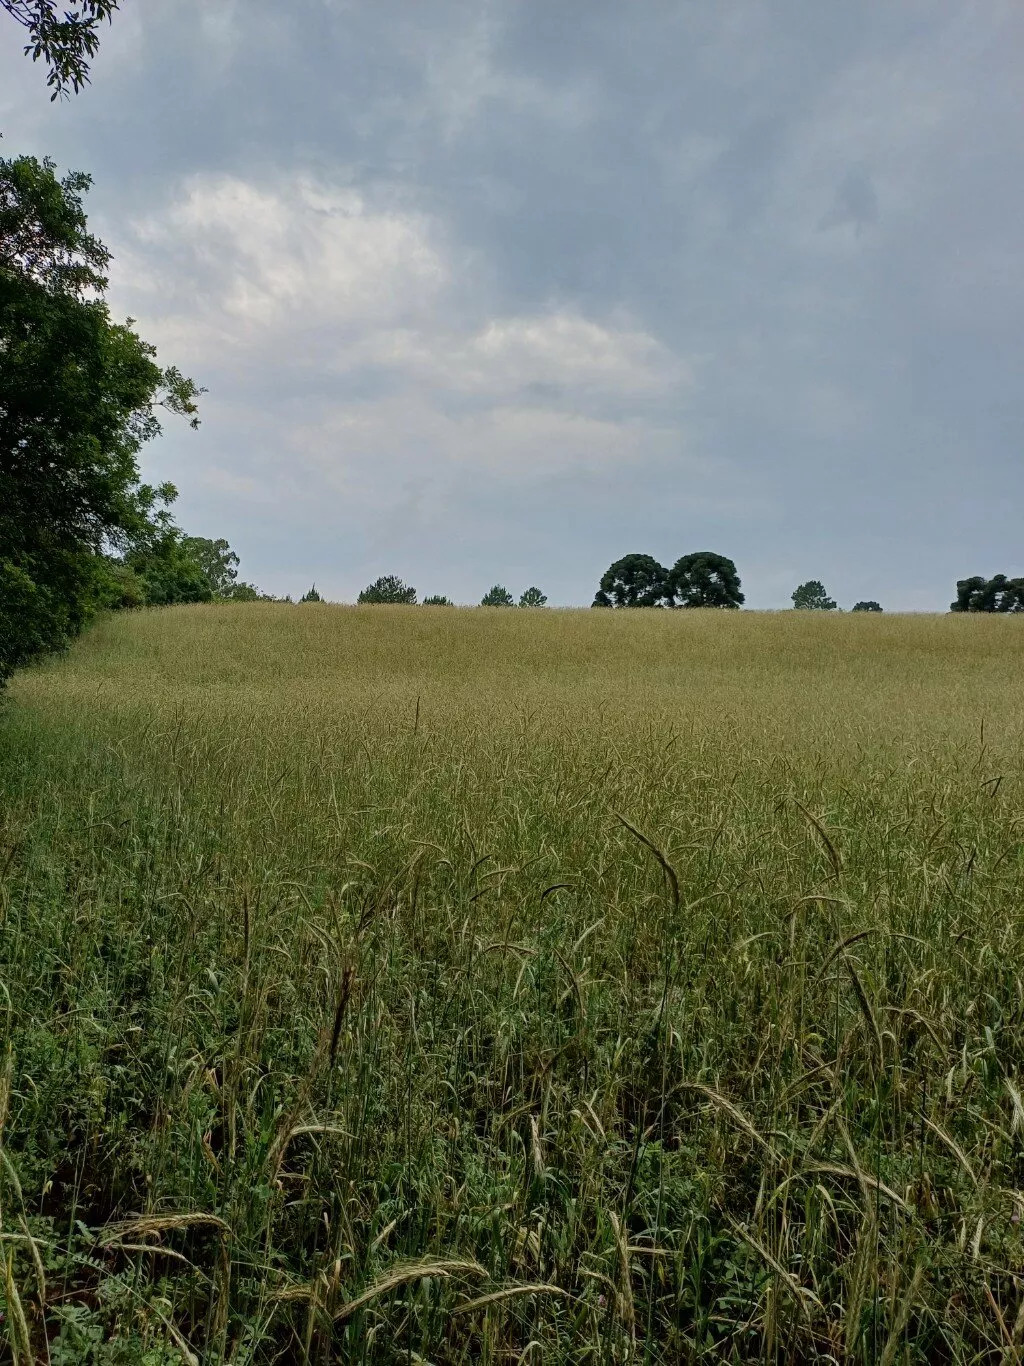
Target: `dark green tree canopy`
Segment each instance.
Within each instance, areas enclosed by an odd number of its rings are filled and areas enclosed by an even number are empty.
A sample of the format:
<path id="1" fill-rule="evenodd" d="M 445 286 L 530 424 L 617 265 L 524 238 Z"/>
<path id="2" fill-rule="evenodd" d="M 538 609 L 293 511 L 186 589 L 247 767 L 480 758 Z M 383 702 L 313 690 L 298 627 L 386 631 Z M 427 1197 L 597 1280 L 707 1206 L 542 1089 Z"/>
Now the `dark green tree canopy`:
<path id="1" fill-rule="evenodd" d="M 317 590 L 314 583 L 306 593 L 299 598 L 299 603 L 308 603 L 323 602 L 322 597 Z"/>
<path id="2" fill-rule="evenodd" d="M 668 582 L 675 605 L 686 608 L 739 608 L 744 601 L 736 566 L 732 560 L 715 552 L 692 552 L 679 558 L 669 575 Z"/>
<path id="3" fill-rule="evenodd" d="M 856 603 L 851 610 L 854 612 L 882 612 L 883 610 L 880 604 L 874 600 L 861 600 Z"/>
<path id="4" fill-rule="evenodd" d="M 481 601 L 481 606 L 488 607 L 511 607 L 515 605 L 514 597 L 503 585 L 494 585 L 484 596 Z"/>
<path id="5" fill-rule="evenodd" d="M 957 597 L 950 607 L 952 612 L 994 612 L 1003 613 L 1024 611 L 1024 578 L 1009 578 L 1003 574 L 998 574 L 989 579 L 977 575 L 957 581 Z"/>
<path id="6" fill-rule="evenodd" d="M 532 607 L 543 607 L 547 602 L 547 595 L 542 592 L 538 587 L 533 586 L 526 589 L 520 596 L 519 605 L 521 608 Z"/>
<path id="7" fill-rule="evenodd" d="M 416 603 L 416 591 L 414 587 L 407 585 L 397 576 L 389 575 L 379 578 L 360 593 L 357 600 L 361 604 L 400 604 L 411 605 Z"/>
<path id="8" fill-rule="evenodd" d="M 603 575 L 592 606 L 599 607 L 646 607 L 671 606 L 673 601 L 668 571 L 652 557 L 645 554 L 633 553 L 613 563 Z"/>
<path id="9" fill-rule="evenodd" d="M 0 7 L 25 29 L 28 41 L 23 51 L 35 60 L 43 59 L 48 69 L 47 85 L 52 89 L 51 101 L 73 90 L 76 94 L 89 80 L 89 64 L 96 54 L 99 44 L 98 30 L 104 22 L 109 22 L 120 0 L 78 0 L 78 7 L 71 12 L 50 0 L 0 0 Z"/>
<path id="10" fill-rule="evenodd" d="M 836 602 L 829 597 L 821 581 L 811 580 L 800 585 L 792 594 L 793 607 L 797 610 L 831 611 L 837 608 Z"/>
<path id="11" fill-rule="evenodd" d="M 450 599 L 443 595 L 431 595 L 423 599 L 423 605 L 442 606 L 449 606 L 453 605 Z"/>
<path id="12" fill-rule="evenodd" d="M 58 648 L 83 625 L 96 601 L 97 577 L 105 574 L 100 557 L 110 550 L 123 552 L 167 531 L 168 523 L 156 510 L 175 495 L 170 485 L 155 489 L 139 481 L 138 456 L 143 444 L 159 432 L 158 408 L 186 415 L 196 424 L 197 387 L 177 370 L 158 367 L 153 349 L 126 324 L 114 323 L 103 298 L 108 252 L 88 231 L 81 199 L 90 179 L 74 174 L 58 180 L 52 162 L 25 157 L 0 161 L 0 613 L 0 679 L 39 649 Z"/>

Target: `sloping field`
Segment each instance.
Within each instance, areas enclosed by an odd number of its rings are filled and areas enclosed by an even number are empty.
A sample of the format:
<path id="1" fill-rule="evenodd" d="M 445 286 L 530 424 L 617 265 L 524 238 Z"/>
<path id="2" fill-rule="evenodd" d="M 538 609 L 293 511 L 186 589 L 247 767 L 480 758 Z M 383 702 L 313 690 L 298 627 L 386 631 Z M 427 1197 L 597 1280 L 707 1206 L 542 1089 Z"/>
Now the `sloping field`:
<path id="1" fill-rule="evenodd" d="M 1024 1349 L 1024 960 L 1023 623 L 1008 618 L 511 611 L 263 605 L 168 609 L 105 620 L 65 659 L 19 677 L 0 711 L 0 1019 L 7 1043 L 1 1187 L 7 1331 L 26 1361 L 50 1340 L 54 1361 L 676 1362 L 697 1360 L 1018 1361 Z"/>

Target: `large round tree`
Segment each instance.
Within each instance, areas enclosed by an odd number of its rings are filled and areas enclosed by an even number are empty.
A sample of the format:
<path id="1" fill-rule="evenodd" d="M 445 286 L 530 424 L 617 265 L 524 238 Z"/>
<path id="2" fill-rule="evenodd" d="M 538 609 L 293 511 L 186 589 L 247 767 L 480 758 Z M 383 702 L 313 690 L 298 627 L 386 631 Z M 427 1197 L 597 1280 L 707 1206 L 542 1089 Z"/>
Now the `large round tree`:
<path id="1" fill-rule="evenodd" d="M 650 555 L 636 553 L 625 556 L 611 565 L 602 577 L 592 606 L 599 607 L 652 607 L 672 605 L 672 594 L 668 579 L 668 571 Z"/>
<path id="2" fill-rule="evenodd" d="M 713 552 L 703 551 L 684 555 L 675 564 L 669 575 L 669 585 L 676 606 L 688 608 L 739 608 L 745 601 L 735 564 L 731 559 Z"/>

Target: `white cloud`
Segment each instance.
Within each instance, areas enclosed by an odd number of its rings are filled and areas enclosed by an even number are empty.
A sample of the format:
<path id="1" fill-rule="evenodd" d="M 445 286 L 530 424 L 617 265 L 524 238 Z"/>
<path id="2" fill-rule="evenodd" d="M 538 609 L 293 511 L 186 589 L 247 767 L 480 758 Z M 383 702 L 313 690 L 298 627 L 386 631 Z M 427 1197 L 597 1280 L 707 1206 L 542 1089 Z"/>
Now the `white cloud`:
<path id="1" fill-rule="evenodd" d="M 370 365 L 401 381 L 498 399 L 523 390 L 645 396 L 691 383 L 691 371 L 651 335 L 624 319 L 596 322 L 575 309 L 552 309 L 538 314 L 490 318 L 476 325 L 452 326 L 454 270 L 437 224 L 417 211 L 373 208 L 358 191 L 319 184 L 307 176 L 262 186 L 236 177 L 207 175 L 188 179 L 162 213 L 149 213 L 118 232 L 115 305 L 140 318 L 147 334 L 193 367 L 231 362 L 263 351 L 280 367 L 306 363 L 343 375 Z"/>
<path id="2" fill-rule="evenodd" d="M 372 208 L 357 191 L 318 184 L 306 176 L 274 186 L 258 185 L 236 177 L 204 175 L 187 179 L 170 206 L 128 224 L 128 244 L 119 248 L 115 302 L 145 321 L 158 342 L 189 352 L 191 364 L 224 359 L 226 351 L 249 351 L 275 345 L 286 355 L 283 344 L 305 337 L 304 351 L 320 349 L 312 334 L 326 327 L 340 335 L 413 314 L 429 305 L 445 282 L 446 271 L 426 218 L 414 213 Z"/>

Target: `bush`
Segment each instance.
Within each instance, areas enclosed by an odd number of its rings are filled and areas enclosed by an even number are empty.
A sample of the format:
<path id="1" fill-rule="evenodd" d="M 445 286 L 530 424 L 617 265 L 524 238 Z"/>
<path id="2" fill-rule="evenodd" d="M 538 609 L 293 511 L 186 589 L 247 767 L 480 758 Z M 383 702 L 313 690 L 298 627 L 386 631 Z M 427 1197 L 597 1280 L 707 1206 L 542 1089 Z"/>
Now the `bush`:
<path id="1" fill-rule="evenodd" d="M 882 612 L 883 610 L 880 604 L 874 600 L 863 600 L 857 602 L 851 610 L 854 612 Z"/>
<path id="2" fill-rule="evenodd" d="M 448 597 L 441 595 L 432 595 L 425 598 L 422 605 L 441 606 L 450 606 L 454 605 Z"/>
<path id="3" fill-rule="evenodd" d="M 547 596 L 538 588 L 534 586 L 525 590 L 520 597 L 519 604 L 520 608 L 533 607 L 543 607 L 547 602 Z"/>

